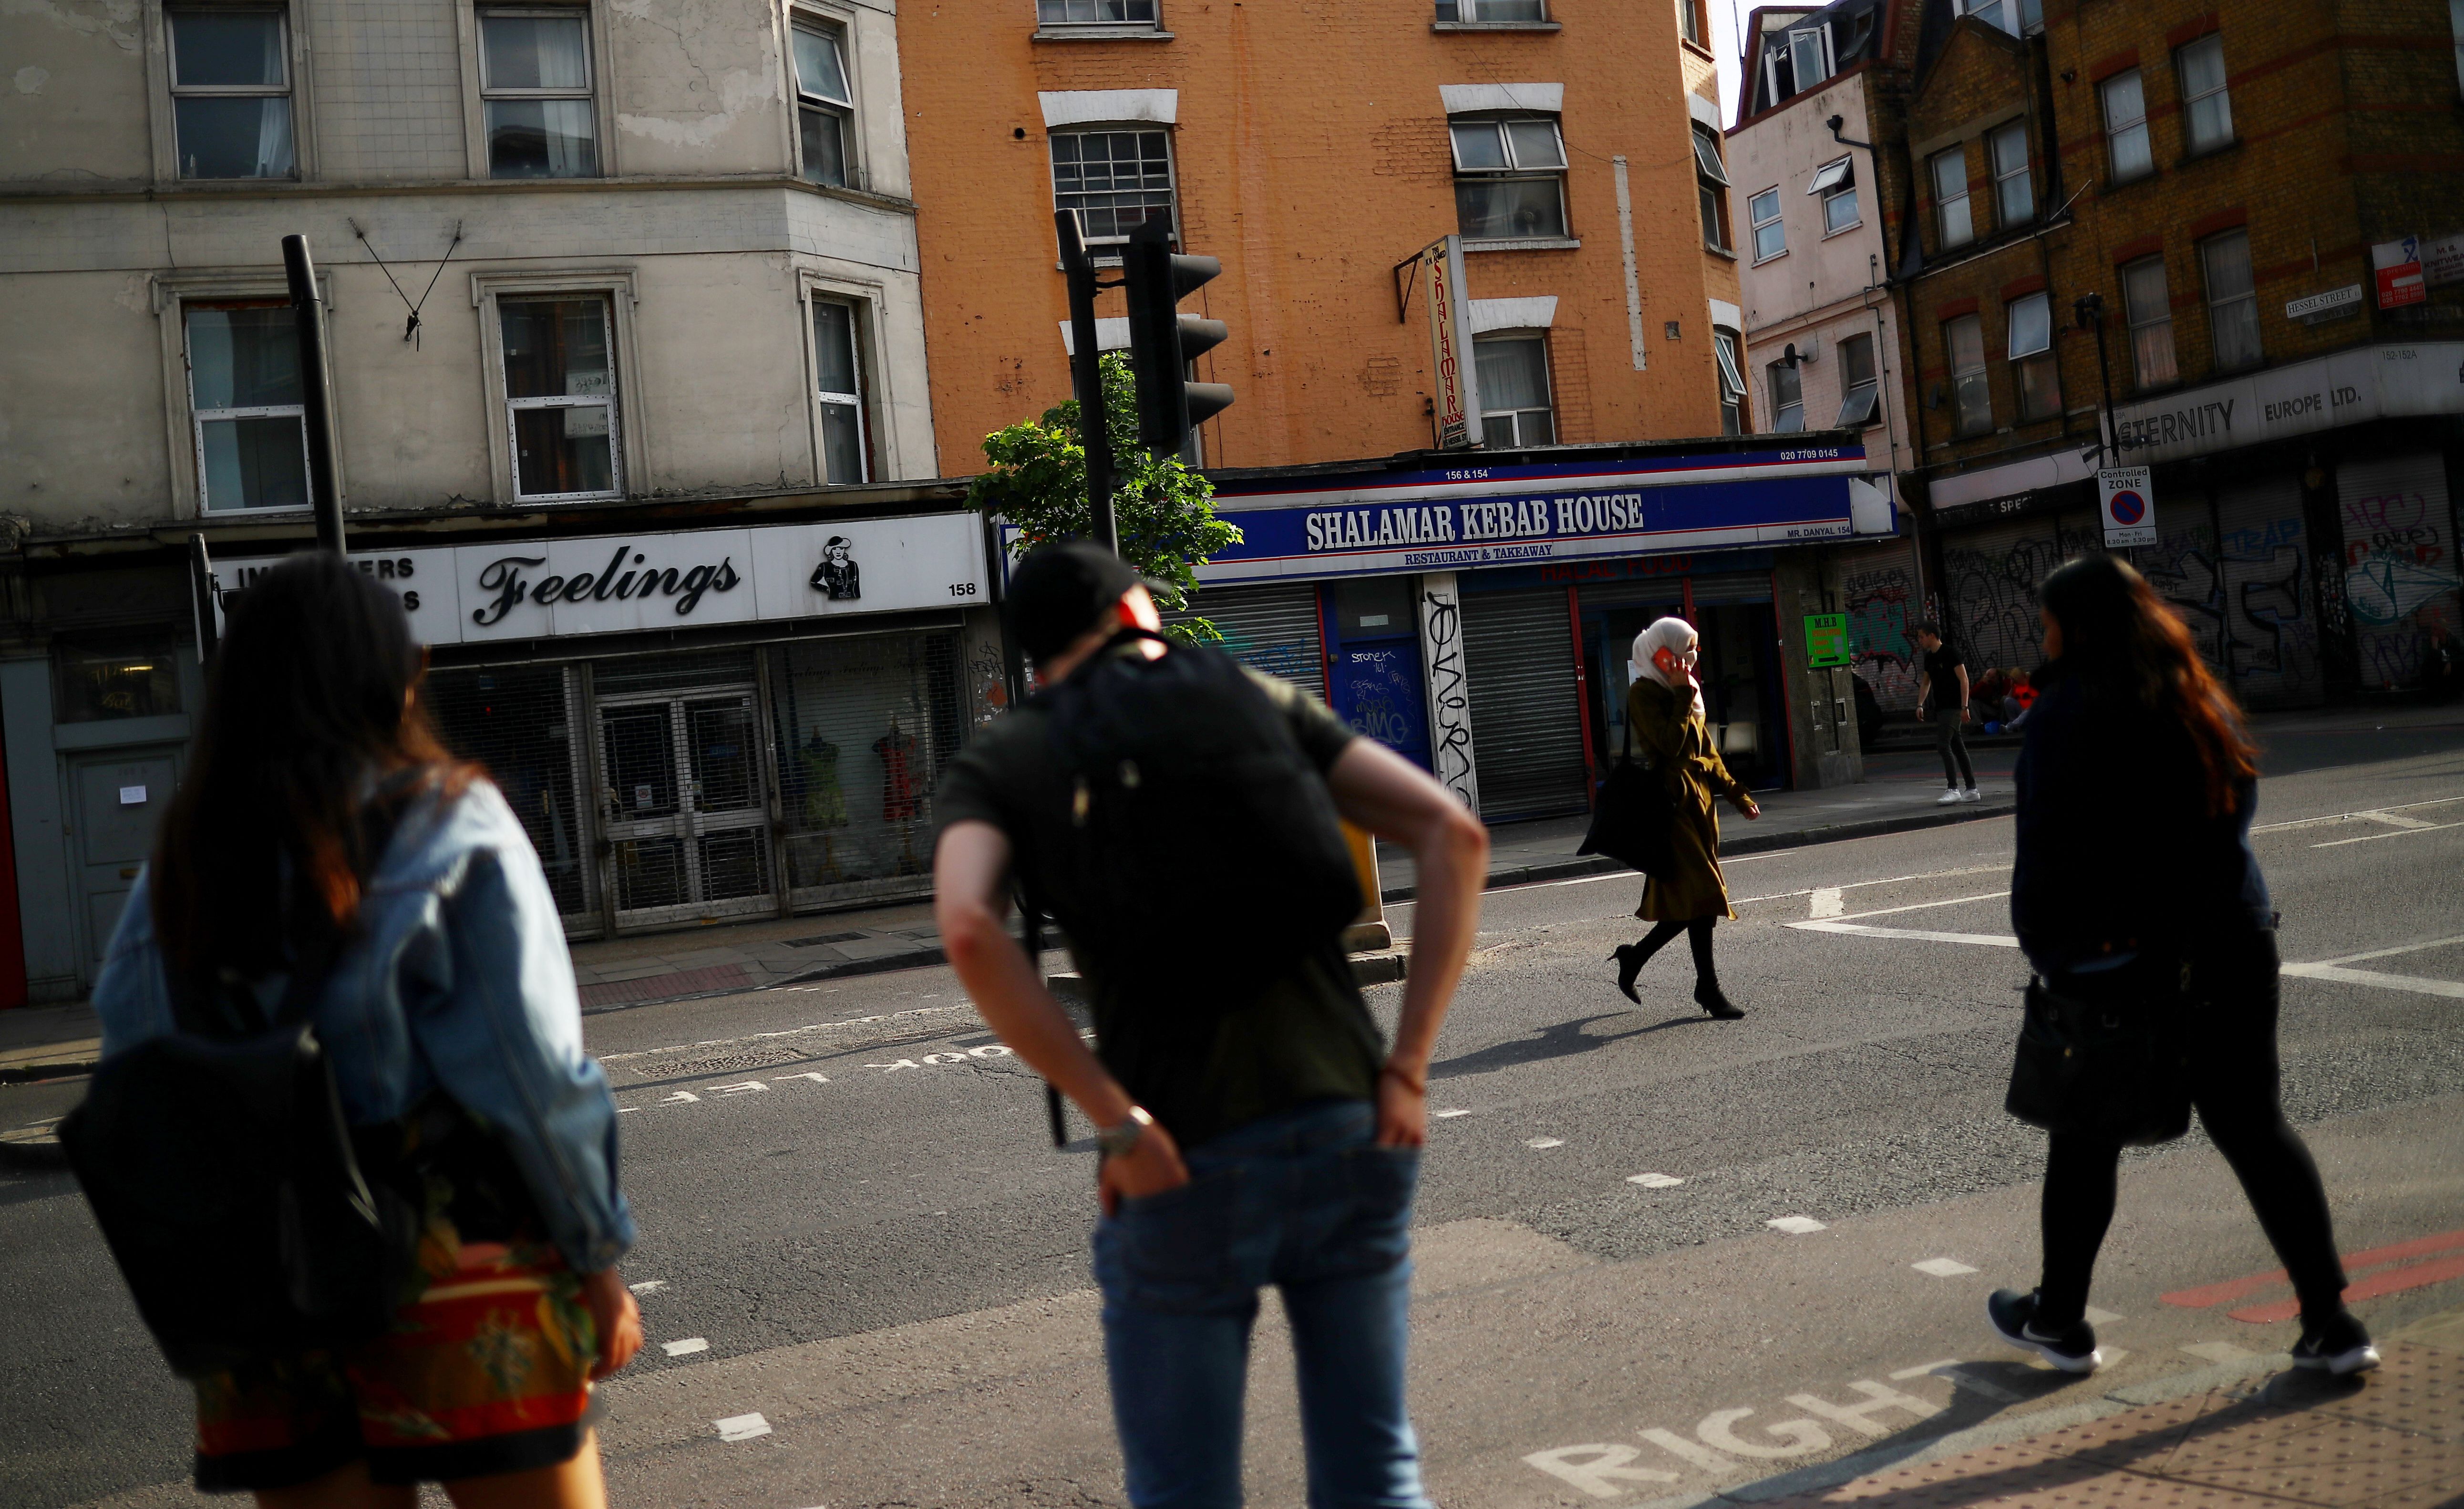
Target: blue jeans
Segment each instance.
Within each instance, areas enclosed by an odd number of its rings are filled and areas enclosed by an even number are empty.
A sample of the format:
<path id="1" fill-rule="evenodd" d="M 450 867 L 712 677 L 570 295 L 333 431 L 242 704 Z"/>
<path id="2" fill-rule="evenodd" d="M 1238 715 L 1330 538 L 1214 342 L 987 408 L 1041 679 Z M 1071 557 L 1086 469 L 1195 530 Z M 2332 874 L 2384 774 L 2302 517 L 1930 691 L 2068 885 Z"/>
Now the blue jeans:
<path id="1" fill-rule="evenodd" d="M 1411 1216 L 1419 1152 L 1374 1146 L 1374 1112 L 1366 1101 L 1322 1101 L 1245 1124 L 1188 1153 L 1191 1184 L 1123 1207 L 1098 1223 L 1093 1241 L 1112 1398 L 1131 1501 L 1138 1509 L 1237 1509 L 1243 1502 L 1241 1459 L 1246 1366 L 1261 1285 L 1280 1286 L 1296 1353 L 1310 1509 L 1431 1509 L 1419 1484 L 1417 1441 L 1404 1406 Z"/>

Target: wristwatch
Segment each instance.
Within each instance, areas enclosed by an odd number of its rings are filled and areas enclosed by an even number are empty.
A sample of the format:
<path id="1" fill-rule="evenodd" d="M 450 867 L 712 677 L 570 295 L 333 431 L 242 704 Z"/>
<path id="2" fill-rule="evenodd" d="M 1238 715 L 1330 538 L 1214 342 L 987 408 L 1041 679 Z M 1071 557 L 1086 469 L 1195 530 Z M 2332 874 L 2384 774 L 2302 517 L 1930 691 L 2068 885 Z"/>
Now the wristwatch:
<path id="1" fill-rule="evenodd" d="M 1127 1154 L 1138 1143 L 1147 1128 L 1155 1124 L 1153 1117 L 1142 1107 L 1133 1104 L 1124 1121 L 1112 1126 L 1098 1129 L 1097 1140 L 1102 1155 L 1107 1159 Z"/>

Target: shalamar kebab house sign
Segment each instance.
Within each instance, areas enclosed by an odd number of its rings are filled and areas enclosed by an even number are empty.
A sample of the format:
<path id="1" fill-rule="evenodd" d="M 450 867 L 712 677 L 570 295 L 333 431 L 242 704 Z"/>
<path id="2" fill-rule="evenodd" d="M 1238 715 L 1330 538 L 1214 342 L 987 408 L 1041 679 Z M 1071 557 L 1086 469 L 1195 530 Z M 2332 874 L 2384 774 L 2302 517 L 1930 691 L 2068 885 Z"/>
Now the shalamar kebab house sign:
<path id="1" fill-rule="evenodd" d="M 436 645 L 693 627 L 986 604 L 990 591 L 983 538 L 975 515 L 960 513 L 792 525 L 504 542 L 397 551 L 353 551 L 349 558 L 359 569 L 398 593 L 421 643 Z M 218 562 L 218 603 L 275 564 L 270 559 Z"/>

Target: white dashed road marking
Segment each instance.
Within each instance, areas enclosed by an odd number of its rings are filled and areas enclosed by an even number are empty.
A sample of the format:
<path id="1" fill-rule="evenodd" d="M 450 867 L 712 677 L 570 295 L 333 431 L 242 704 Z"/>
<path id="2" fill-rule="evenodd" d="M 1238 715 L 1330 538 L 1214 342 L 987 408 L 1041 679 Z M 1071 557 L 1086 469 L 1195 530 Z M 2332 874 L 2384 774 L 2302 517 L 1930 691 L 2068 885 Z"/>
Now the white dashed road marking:
<path id="1" fill-rule="evenodd" d="M 668 1281 L 654 1279 L 628 1284 L 629 1291 L 638 1297 L 653 1294 L 669 1286 Z"/>
<path id="2" fill-rule="evenodd" d="M 1974 1274 L 1978 1269 L 1948 1257 L 1937 1257 L 1911 1264 L 1915 1270 L 1934 1276 L 1947 1277 Z"/>
<path id="3" fill-rule="evenodd" d="M 710 1344 L 706 1338 L 695 1337 L 659 1343 L 668 1357 L 673 1358 L 709 1351 Z"/>
<path id="4" fill-rule="evenodd" d="M 1459 1108 L 1450 1108 L 1437 1111 L 1432 1114 L 1433 1118 L 1441 1120 L 1458 1118 L 1471 1114 L 1468 1109 Z"/>
<path id="5" fill-rule="evenodd" d="M 1629 1176 L 1627 1182 L 1648 1188 L 1662 1188 L 1679 1187 L 1685 1182 L 1683 1178 L 1657 1172 L 1646 1172 Z"/>
<path id="6" fill-rule="evenodd" d="M 1544 1150 L 1564 1145 L 1564 1139 L 1550 1137 L 1541 1137 L 1527 1140 L 1524 1145 L 1535 1150 Z"/>
<path id="7" fill-rule="evenodd" d="M 1844 908 L 1843 887 L 1833 886 L 1817 888 L 1811 895 L 1808 917 L 1813 919 L 1835 918 L 1840 916 Z"/>
<path id="8" fill-rule="evenodd" d="M 1767 1220 L 1766 1225 L 1777 1231 L 1790 1234 L 1807 1234 L 1827 1230 L 1826 1224 L 1807 1216 L 1792 1215 Z"/>
<path id="9" fill-rule="evenodd" d="M 772 1428 L 761 1413 L 754 1412 L 717 1419 L 713 1422 L 721 1441 L 734 1442 L 747 1440 L 772 1433 Z"/>

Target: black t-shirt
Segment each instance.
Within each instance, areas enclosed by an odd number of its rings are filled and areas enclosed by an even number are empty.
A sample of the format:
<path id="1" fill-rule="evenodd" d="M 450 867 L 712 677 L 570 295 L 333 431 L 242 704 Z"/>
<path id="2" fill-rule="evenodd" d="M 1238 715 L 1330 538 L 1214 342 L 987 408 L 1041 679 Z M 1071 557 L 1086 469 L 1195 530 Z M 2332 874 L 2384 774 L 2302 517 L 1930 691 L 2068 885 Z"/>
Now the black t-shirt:
<path id="1" fill-rule="evenodd" d="M 1925 671 L 1930 681 L 1928 701 L 1934 708 L 1956 710 L 1962 703 L 1958 673 L 1965 663 L 1960 652 L 1947 641 L 1941 641 L 1934 650 L 1924 652 Z"/>
<path id="2" fill-rule="evenodd" d="M 1132 1001 L 1101 962 L 1074 952 L 1093 1003 L 1098 1056 L 1131 1095 L 1189 1147 L 1247 1122 L 1313 1099 L 1373 1099 L 1383 1051 L 1379 1035 L 1336 941 L 1270 983 L 1253 1001 L 1228 1011 L 1175 1010 L 1147 981 Z M 1019 844 L 1025 813 L 1062 810 L 1071 790 L 1065 766 L 1048 735 L 1048 713 L 1030 704 L 1001 717 L 951 761 L 934 801 L 940 827 L 972 820 L 992 823 Z M 1322 773 L 1330 768 L 1355 736 L 1315 699 L 1278 678 L 1250 675 L 1287 721 L 1302 749 Z M 1188 969 L 1202 972 L 1221 950 L 1242 947 L 1238 903 L 1228 899 L 1222 935 L 1187 941 Z"/>

